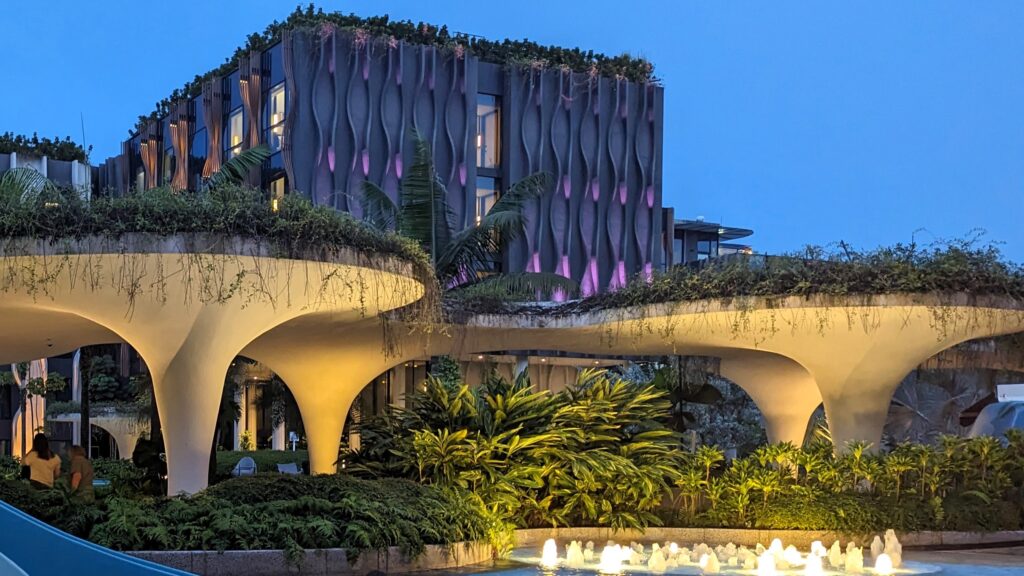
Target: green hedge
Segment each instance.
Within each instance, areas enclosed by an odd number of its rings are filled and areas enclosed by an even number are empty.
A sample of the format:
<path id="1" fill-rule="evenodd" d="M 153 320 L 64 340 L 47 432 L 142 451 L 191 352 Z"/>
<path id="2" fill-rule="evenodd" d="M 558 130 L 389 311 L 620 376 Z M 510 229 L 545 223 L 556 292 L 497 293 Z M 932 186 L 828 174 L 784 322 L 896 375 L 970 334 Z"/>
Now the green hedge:
<path id="1" fill-rule="evenodd" d="M 346 548 L 353 553 L 396 546 L 412 556 L 422 552 L 426 545 L 489 540 L 493 523 L 484 509 L 459 492 L 441 490 L 404 481 L 370 481 L 338 476 L 289 476 L 274 475 L 231 479 L 193 497 L 171 498 L 128 498 L 114 495 L 92 506 L 70 502 L 63 490 L 37 491 L 20 481 L 0 481 L 0 499 L 66 531 L 116 550 L 185 550 L 284 549 L 290 559 L 300 559 L 302 549 Z"/>

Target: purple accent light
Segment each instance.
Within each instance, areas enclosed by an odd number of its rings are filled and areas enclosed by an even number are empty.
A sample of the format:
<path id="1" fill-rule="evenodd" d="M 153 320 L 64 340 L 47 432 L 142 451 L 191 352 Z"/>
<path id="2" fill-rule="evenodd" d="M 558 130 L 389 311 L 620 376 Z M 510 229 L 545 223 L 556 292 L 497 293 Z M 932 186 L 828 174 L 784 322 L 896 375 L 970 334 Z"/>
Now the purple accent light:
<path id="1" fill-rule="evenodd" d="M 568 255 L 562 254 L 560 262 L 560 274 L 567 278 L 571 278 L 570 266 L 569 259 Z"/>
<path id="2" fill-rule="evenodd" d="M 335 153 L 333 145 L 329 145 L 328 148 L 328 163 L 330 172 L 333 173 L 335 170 Z"/>
<path id="3" fill-rule="evenodd" d="M 654 198 L 655 194 L 653 185 L 648 185 L 646 189 L 646 196 L 647 204 L 648 208 L 653 208 L 654 204 Z"/>
<path id="4" fill-rule="evenodd" d="M 618 188 L 618 193 L 620 202 L 623 206 L 626 204 L 627 194 L 627 187 L 625 181 L 619 183 Z"/>
<path id="5" fill-rule="evenodd" d="M 571 181 L 569 175 L 563 175 L 562 180 L 562 187 L 565 199 L 569 199 L 571 195 Z"/>
<path id="6" fill-rule="evenodd" d="M 395 153 L 395 166 L 396 174 L 397 178 L 401 179 L 403 174 L 403 166 L 401 153 Z"/>
<path id="7" fill-rule="evenodd" d="M 367 54 L 366 57 L 362 58 L 362 76 L 364 81 L 368 80 L 369 76 L 370 69 L 369 54 Z"/>
<path id="8" fill-rule="evenodd" d="M 598 179 L 596 177 L 591 180 L 590 187 L 591 195 L 595 203 L 599 198 L 600 194 L 600 190 L 599 183 Z"/>
<path id="9" fill-rule="evenodd" d="M 361 159 L 363 175 L 364 177 L 368 175 L 369 169 L 369 154 L 368 150 L 364 148 L 361 153 Z"/>
<path id="10" fill-rule="evenodd" d="M 467 171 L 465 162 L 460 162 L 458 171 L 459 173 L 459 179 L 460 185 L 464 186 L 466 185 Z"/>
<path id="11" fill-rule="evenodd" d="M 528 272 L 535 272 L 533 273 L 541 272 L 541 266 L 540 261 L 539 252 L 534 252 L 531 257 L 527 269 Z"/>
<path id="12" fill-rule="evenodd" d="M 645 262 L 643 268 L 644 276 L 647 282 L 652 281 L 653 277 L 653 264 L 650 262 Z"/>

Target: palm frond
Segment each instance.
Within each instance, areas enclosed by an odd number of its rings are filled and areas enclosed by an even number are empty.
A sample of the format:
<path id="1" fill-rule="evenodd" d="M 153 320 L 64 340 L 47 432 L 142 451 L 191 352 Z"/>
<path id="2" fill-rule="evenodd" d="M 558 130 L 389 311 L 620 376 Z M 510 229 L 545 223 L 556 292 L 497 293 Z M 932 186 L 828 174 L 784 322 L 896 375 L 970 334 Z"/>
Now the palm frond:
<path id="1" fill-rule="evenodd" d="M 499 198 L 488 212 L 488 214 L 515 211 L 522 212 L 527 202 L 540 197 L 548 191 L 551 185 L 551 176 L 545 172 L 537 172 L 519 180 L 509 187 Z"/>
<path id="2" fill-rule="evenodd" d="M 499 258 L 503 247 L 521 237 L 526 228 L 527 220 L 524 210 L 528 201 L 538 198 L 546 192 L 551 184 L 547 173 L 538 172 L 516 182 L 501 196 L 476 225 L 461 231 L 453 237 L 447 247 L 439 256 L 436 262 L 436 269 L 443 286 L 449 286 L 453 281 L 458 285 L 476 278 L 478 273 L 486 270 Z"/>
<path id="3" fill-rule="evenodd" d="M 398 226 L 399 208 L 383 190 L 371 181 L 365 179 L 361 184 L 361 192 L 360 203 L 365 221 L 378 230 L 388 230 Z"/>
<path id="4" fill-rule="evenodd" d="M 438 257 L 435 268 L 439 281 L 446 287 L 453 283 L 462 284 L 476 278 L 478 272 L 486 271 L 491 264 L 500 258 L 502 246 L 509 236 L 515 236 L 515 231 L 523 229 L 525 218 L 521 211 L 503 211 L 501 212 L 489 212 L 478 225 L 464 229 L 452 237 L 446 248 Z"/>
<path id="5" fill-rule="evenodd" d="M 19 167 L 7 171 L 0 178 L 0 199 L 6 202 L 25 202 L 39 195 L 51 182 L 36 170 L 26 167 Z"/>
<path id="6" fill-rule="evenodd" d="M 205 191 L 227 183 L 240 184 L 244 182 L 250 171 L 259 167 L 271 156 L 272 152 L 265 144 L 243 151 L 225 162 L 219 170 L 209 178 L 204 188 Z"/>
<path id="7" fill-rule="evenodd" d="M 579 284 L 572 279 L 553 273 L 541 273 L 523 272 L 525 273 L 505 274 L 492 276 L 475 283 L 461 287 L 454 293 L 458 296 L 503 299 L 511 301 L 527 301 L 540 299 L 549 299 L 557 295 L 572 298 L 577 296 L 579 292 Z"/>
<path id="8" fill-rule="evenodd" d="M 447 190 L 436 171 L 430 147 L 426 140 L 416 137 L 415 142 L 414 160 L 402 180 L 401 199 L 401 209 L 399 217 L 400 233 L 418 242 L 431 256 L 433 262 L 437 262 L 437 257 L 445 250 L 451 238 L 453 215 L 447 200 Z"/>

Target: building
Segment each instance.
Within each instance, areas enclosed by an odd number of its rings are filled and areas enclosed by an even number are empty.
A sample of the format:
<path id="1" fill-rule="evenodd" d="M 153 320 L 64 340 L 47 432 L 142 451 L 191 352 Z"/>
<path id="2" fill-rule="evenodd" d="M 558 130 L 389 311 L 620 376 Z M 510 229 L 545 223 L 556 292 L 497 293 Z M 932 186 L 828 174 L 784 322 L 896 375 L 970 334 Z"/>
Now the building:
<path id="1" fill-rule="evenodd" d="M 68 187 L 81 191 L 87 196 L 93 185 L 92 170 L 88 164 L 77 160 L 55 160 L 44 155 L 13 152 L 8 153 L 0 153 L 0 175 L 14 168 L 29 168 L 34 170 L 44 177 L 59 185 Z"/>
<path id="2" fill-rule="evenodd" d="M 395 199 L 404 168 L 411 162 L 413 133 L 430 142 L 438 170 L 447 187 L 456 229 L 471 226 L 509 184 L 540 170 L 552 175 L 552 193 L 530 205 L 528 233 L 508 247 L 502 270 L 557 273 L 577 280 L 586 294 L 622 285 L 633 275 L 664 267 L 662 235 L 662 171 L 663 89 L 652 81 L 640 82 L 544 65 L 513 65 L 476 56 L 473 50 L 369 36 L 360 29 L 322 27 L 285 29 L 271 46 L 244 54 L 235 70 L 204 82 L 201 94 L 173 103 L 165 116 L 148 122 L 122 146 L 122 154 L 99 167 L 99 187 L 118 193 L 166 184 L 179 188 L 193 188 L 239 151 L 264 143 L 275 153 L 253 180 L 276 197 L 299 192 L 315 202 L 359 215 L 360 182 L 371 179 Z"/>
<path id="3" fill-rule="evenodd" d="M 666 246 L 666 261 L 671 265 L 686 265 L 732 254 L 750 254 L 754 251 L 747 245 L 723 242 L 747 237 L 753 234 L 752 230 L 734 227 L 726 227 L 719 223 L 706 222 L 702 217 L 695 220 L 674 220 L 672 242 Z"/>

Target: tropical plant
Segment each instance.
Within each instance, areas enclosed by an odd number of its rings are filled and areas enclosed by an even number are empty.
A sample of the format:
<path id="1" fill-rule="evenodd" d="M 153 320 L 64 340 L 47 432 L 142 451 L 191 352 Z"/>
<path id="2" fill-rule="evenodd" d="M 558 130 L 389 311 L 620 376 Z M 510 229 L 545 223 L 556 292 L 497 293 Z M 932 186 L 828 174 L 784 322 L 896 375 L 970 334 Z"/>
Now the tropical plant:
<path id="1" fill-rule="evenodd" d="M 270 158 L 272 151 L 264 144 L 242 151 L 223 163 L 220 169 L 208 178 L 201 191 L 209 194 L 228 193 L 234 190 L 225 186 L 226 184 L 243 185 L 251 172 L 261 167 L 266 160 Z"/>
<path id="2" fill-rule="evenodd" d="M 363 180 L 361 205 L 366 222 L 381 231 L 394 229 L 401 235 L 414 240 L 428 253 L 440 285 L 445 289 L 460 291 L 469 296 L 484 296 L 499 295 L 507 298 L 534 299 L 539 295 L 550 297 L 556 293 L 571 295 L 578 293 L 578 286 L 574 281 L 557 274 L 530 272 L 496 275 L 492 273 L 495 263 L 500 261 L 503 247 L 522 236 L 526 223 L 524 208 L 529 201 L 539 198 L 549 187 L 549 178 L 544 172 L 530 175 L 512 185 L 474 225 L 461 230 L 455 230 L 447 190 L 435 168 L 432 153 L 426 140 L 416 137 L 413 162 L 402 178 L 398 204 L 394 202 L 381 188 L 368 180 Z"/>
<path id="3" fill-rule="evenodd" d="M 678 478 L 681 458 L 678 436 L 665 426 L 668 403 L 662 390 L 617 379 L 602 371 L 583 371 L 575 384 L 558 395 L 532 389 L 525 375 L 511 382 L 491 374 L 478 389 L 429 376 L 424 389 L 408 396 L 406 409 L 394 407 L 360 425 L 365 450 L 343 452 L 349 474 L 408 477 L 424 483 L 463 488 L 501 519 L 519 526 L 600 525 L 619 528 L 641 527 L 658 520 L 653 512 Z"/>

